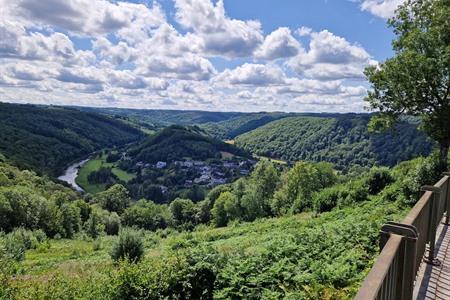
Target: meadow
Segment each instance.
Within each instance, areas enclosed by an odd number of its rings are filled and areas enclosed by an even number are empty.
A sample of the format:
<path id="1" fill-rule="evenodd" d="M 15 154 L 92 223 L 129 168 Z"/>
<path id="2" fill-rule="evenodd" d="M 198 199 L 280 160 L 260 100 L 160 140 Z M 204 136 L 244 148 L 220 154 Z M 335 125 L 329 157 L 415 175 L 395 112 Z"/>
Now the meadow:
<path id="1" fill-rule="evenodd" d="M 78 176 L 75 182 L 87 192 L 93 194 L 106 190 L 106 184 L 92 184 L 88 182 L 88 177 L 91 172 L 99 170 L 102 167 L 112 168 L 112 173 L 117 176 L 119 180 L 127 182 L 136 177 L 136 175 L 125 171 L 119 168 L 116 163 L 110 163 L 106 162 L 107 154 L 102 154 L 99 156 L 95 157 L 82 166 L 79 171 Z"/>

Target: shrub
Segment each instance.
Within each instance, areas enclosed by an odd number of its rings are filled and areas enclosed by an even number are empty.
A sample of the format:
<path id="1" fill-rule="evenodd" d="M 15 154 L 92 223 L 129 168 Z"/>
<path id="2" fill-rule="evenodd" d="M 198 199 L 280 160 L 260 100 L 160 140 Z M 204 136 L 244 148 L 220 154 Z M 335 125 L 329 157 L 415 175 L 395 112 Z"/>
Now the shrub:
<path id="1" fill-rule="evenodd" d="M 40 242 L 45 241 L 46 237 L 42 231 L 33 232 L 22 228 L 19 228 L 14 230 L 10 233 L 3 237 L 4 249 L 8 256 L 17 261 L 21 261 L 25 259 L 25 251 L 29 249 L 36 249 Z"/>
<path id="2" fill-rule="evenodd" d="M 120 217 L 116 214 L 118 213 L 112 212 L 107 218 L 105 224 L 105 230 L 106 234 L 111 235 L 116 235 L 119 233 L 120 225 Z"/>
<path id="3" fill-rule="evenodd" d="M 319 192 L 315 193 L 313 199 L 313 206 L 315 211 L 319 213 L 330 211 L 335 207 L 336 207 L 338 203 L 342 201 L 343 196 L 346 196 L 343 186 L 336 186 L 331 187 L 323 189 Z"/>
<path id="4" fill-rule="evenodd" d="M 371 195 L 375 195 L 382 191 L 387 185 L 391 184 L 394 180 L 388 168 L 374 168 L 372 169 L 371 169 L 366 179 L 365 180 L 365 185 L 366 183 L 368 189 L 368 193 Z"/>
<path id="5" fill-rule="evenodd" d="M 144 244 L 139 232 L 127 228 L 121 230 L 117 242 L 113 246 L 111 253 L 112 259 L 116 261 L 123 260 L 128 260 L 132 262 L 136 262 L 140 260 L 144 253 Z"/>

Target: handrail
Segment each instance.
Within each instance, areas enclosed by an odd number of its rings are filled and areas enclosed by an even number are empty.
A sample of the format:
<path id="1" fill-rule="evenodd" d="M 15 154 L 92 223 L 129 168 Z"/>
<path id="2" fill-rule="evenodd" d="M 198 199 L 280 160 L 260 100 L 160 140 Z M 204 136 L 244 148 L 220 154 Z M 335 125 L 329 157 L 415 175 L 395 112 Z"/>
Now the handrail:
<path id="1" fill-rule="evenodd" d="M 445 224 L 449 224 L 450 210 L 450 173 L 444 173 L 442 178 L 433 186 L 425 186 L 421 189 L 425 192 L 401 223 L 389 222 L 382 227 L 380 235 L 380 246 L 381 252 L 363 283 L 355 299 L 360 300 L 376 300 L 412 299 L 415 279 L 422 260 L 426 263 L 435 265 L 440 263 L 435 257 L 435 241 L 437 228 L 445 214 Z"/>

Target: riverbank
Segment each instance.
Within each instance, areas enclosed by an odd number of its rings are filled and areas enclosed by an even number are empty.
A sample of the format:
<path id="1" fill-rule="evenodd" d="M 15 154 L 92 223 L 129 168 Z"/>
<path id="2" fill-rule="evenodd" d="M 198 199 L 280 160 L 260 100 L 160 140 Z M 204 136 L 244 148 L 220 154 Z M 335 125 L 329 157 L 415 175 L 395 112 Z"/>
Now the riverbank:
<path id="1" fill-rule="evenodd" d="M 77 184 L 76 179 L 78 175 L 80 168 L 90 160 L 90 158 L 88 158 L 81 161 L 77 162 L 73 164 L 68 167 L 63 175 L 58 177 L 57 179 L 63 181 L 67 182 L 69 184 L 76 190 L 80 192 L 84 192 L 83 188 Z"/>

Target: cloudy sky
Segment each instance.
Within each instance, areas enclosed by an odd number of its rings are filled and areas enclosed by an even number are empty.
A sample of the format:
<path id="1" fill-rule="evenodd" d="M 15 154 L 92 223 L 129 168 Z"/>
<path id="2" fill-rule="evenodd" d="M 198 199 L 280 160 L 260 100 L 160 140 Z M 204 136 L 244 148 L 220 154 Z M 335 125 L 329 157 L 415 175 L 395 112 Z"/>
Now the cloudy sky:
<path id="1" fill-rule="evenodd" d="M 367 84 L 362 73 L 365 66 L 378 63 L 391 55 L 390 44 L 393 35 L 385 22 L 403 0 L 166 0 L 144 1 L 70 0 L 0 0 L 0 101 L 27 103 L 143 108 L 193 109 L 220 111 L 295 111 L 334 112 L 363 111 Z"/>

